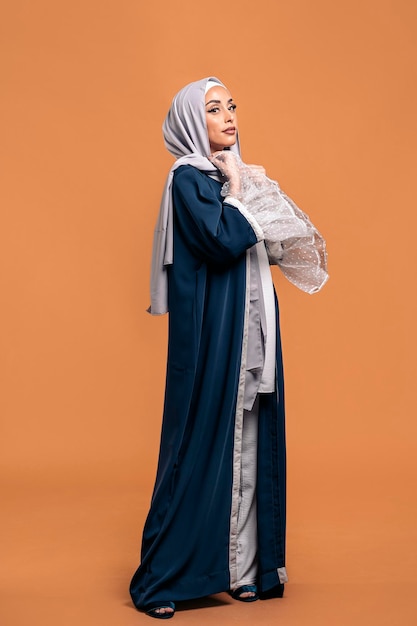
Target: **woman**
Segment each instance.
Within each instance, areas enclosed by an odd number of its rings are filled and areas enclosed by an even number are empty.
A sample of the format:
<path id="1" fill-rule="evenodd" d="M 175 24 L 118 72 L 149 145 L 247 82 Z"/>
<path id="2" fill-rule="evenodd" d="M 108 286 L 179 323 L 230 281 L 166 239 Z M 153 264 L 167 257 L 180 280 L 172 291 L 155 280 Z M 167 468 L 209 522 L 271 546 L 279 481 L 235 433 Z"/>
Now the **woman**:
<path id="1" fill-rule="evenodd" d="M 155 234 L 151 283 L 151 314 L 169 313 L 169 343 L 165 400 L 159 462 L 151 506 L 144 529 L 140 565 L 131 582 L 131 596 L 136 607 L 159 619 L 174 616 L 175 602 L 229 591 L 234 599 L 249 602 L 268 597 L 281 597 L 287 577 L 285 567 L 285 447 L 283 379 L 278 313 L 262 228 L 239 199 L 240 177 L 236 166 L 239 148 L 236 106 L 229 91 L 214 77 L 189 84 L 175 96 L 163 127 L 166 146 L 177 159 L 168 177 Z M 222 185 L 228 181 L 228 197 L 221 196 Z"/>

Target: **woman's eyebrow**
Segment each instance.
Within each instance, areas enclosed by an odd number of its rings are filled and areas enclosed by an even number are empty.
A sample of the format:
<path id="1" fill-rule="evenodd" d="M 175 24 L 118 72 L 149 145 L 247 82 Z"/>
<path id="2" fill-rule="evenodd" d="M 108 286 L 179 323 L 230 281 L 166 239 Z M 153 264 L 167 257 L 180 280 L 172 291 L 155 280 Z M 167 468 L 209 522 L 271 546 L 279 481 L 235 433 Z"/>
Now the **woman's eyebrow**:
<path id="1" fill-rule="evenodd" d="M 205 106 L 206 106 L 212 103 L 220 104 L 222 102 L 219 100 L 211 100 L 207 102 Z M 230 98 L 228 101 L 228 103 L 232 102 L 233 100 L 233 98 Z"/>

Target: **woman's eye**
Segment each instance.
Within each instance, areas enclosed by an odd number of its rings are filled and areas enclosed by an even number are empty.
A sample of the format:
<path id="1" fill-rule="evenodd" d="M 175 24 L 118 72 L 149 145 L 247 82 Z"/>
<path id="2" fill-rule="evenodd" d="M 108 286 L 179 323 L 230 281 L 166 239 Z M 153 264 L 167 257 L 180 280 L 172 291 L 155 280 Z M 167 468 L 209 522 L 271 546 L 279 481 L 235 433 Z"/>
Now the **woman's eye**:
<path id="1" fill-rule="evenodd" d="M 206 112 L 211 113 L 215 113 L 219 111 L 219 107 L 214 107 L 210 109 Z"/>
<path id="2" fill-rule="evenodd" d="M 237 105 L 236 104 L 232 104 L 231 106 L 230 104 L 229 110 L 235 111 L 237 107 Z"/>

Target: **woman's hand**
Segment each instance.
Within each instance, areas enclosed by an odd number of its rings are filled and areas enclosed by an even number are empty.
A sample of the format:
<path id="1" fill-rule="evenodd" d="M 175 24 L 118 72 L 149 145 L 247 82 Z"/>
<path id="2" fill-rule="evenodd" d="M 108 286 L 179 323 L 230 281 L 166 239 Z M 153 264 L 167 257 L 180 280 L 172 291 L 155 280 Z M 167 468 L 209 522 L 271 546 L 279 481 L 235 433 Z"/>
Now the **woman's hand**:
<path id="1" fill-rule="evenodd" d="M 228 195 L 238 198 L 241 190 L 241 167 L 242 163 L 239 157 L 232 152 L 224 150 L 213 153 L 209 158 L 213 165 L 218 168 L 221 173 L 229 182 L 229 188 Z M 244 169 L 245 173 L 250 176 L 250 178 L 256 182 L 258 178 L 261 180 L 266 174 L 264 166 L 251 164 L 245 166 Z"/>
<path id="2" fill-rule="evenodd" d="M 240 189 L 240 176 L 238 159 L 235 154 L 229 151 L 219 151 L 214 153 L 208 158 L 214 166 L 218 168 L 221 173 L 229 182 L 229 195 L 234 197 L 238 196 Z"/>

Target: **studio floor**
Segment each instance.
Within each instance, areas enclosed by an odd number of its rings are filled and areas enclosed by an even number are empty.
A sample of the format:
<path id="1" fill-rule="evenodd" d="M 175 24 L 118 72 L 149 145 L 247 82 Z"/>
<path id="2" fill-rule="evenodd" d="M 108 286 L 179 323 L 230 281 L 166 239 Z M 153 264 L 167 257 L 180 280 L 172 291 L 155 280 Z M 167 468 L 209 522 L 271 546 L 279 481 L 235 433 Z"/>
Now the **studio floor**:
<path id="1" fill-rule="evenodd" d="M 385 495 L 393 486 L 384 482 L 384 487 L 369 494 L 365 488 L 354 503 L 343 491 L 325 494 L 324 488 L 294 492 L 296 481 L 292 481 L 289 502 L 288 537 L 288 568 L 290 579 L 284 598 L 247 604 L 234 601 L 226 593 L 179 605 L 174 619 L 176 624 L 231 624 L 246 623 L 261 625 L 310 626 L 321 625 L 414 626 L 417 622 L 417 572 L 415 566 L 417 529 L 407 509 L 414 506 L 405 482 L 390 498 Z M 41 481 L 16 481 L 3 492 L 3 515 L 0 625 L 5 626 L 132 626 L 152 623 L 150 618 L 134 609 L 127 592 L 129 578 L 137 564 L 141 528 L 147 511 L 150 483 L 145 486 L 112 484 L 107 480 L 57 484 L 50 476 Z"/>

